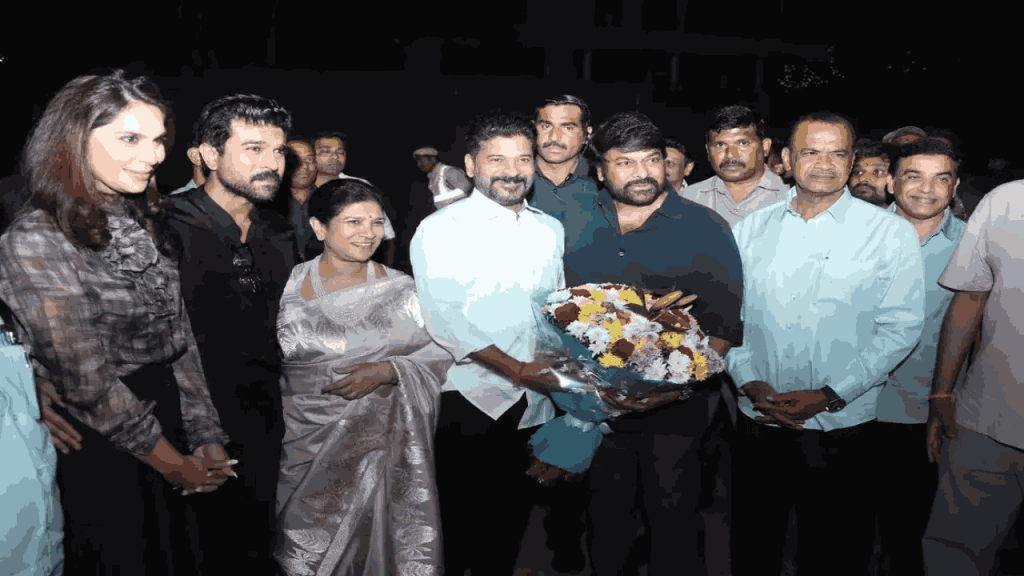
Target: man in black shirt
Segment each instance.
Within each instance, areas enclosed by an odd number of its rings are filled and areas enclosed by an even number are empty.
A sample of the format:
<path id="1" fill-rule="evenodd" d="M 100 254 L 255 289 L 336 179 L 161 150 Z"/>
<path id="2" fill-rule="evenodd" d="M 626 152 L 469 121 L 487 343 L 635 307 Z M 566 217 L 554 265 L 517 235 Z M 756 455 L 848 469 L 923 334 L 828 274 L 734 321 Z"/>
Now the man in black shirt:
<path id="1" fill-rule="evenodd" d="M 598 159 L 597 174 L 604 187 L 587 211 L 589 221 L 579 227 L 582 232 L 568 249 L 564 260 L 567 286 L 608 282 L 636 285 L 655 292 L 678 290 L 698 295 L 691 312 L 717 352 L 724 357 L 730 347 L 742 343 L 741 307 L 742 289 L 741 260 L 730 228 L 721 216 L 672 192 L 665 178 L 665 141 L 658 129 L 641 113 L 617 114 L 602 125 L 593 138 L 593 150 Z M 636 573 L 634 503 L 642 498 L 642 514 L 650 540 L 649 573 L 701 574 L 707 571 L 699 549 L 701 519 L 698 513 L 700 495 L 707 482 L 701 466 L 717 426 L 736 414 L 734 395 L 722 377 L 713 377 L 684 402 L 671 402 L 646 411 L 637 411 L 609 423 L 613 433 L 606 435 L 590 469 L 591 496 L 588 525 L 588 546 L 595 575 Z M 653 405 L 670 398 L 664 394 Z"/>
<path id="2" fill-rule="evenodd" d="M 231 95 L 205 106 L 197 125 L 197 140 L 208 175 L 206 185 L 168 199 L 170 222 L 182 238 L 183 251 L 179 267 L 183 295 L 192 322 L 211 396 L 230 441 L 226 446 L 240 480 L 211 493 L 192 495 L 185 501 L 195 515 L 202 556 L 198 568 L 202 574 L 274 574 L 277 568 L 272 557 L 276 487 L 283 430 L 276 325 L 280 299 L 297 257 L 295 235 L 287 221 L 274 211 L 257 206 L 272 199 L 278 190 L 285 167 L 285 142 L 291 122 L 290 113 L 272 100 L 252 95 Z"/>

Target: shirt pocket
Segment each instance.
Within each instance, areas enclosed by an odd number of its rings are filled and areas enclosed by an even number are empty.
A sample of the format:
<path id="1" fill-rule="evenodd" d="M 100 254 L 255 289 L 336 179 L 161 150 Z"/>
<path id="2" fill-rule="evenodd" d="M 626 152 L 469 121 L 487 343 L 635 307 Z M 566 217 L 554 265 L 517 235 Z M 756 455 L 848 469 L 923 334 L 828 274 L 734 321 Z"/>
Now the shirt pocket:
<path id="1" fill-rule="evenodd" d="M 856 305 L 870 302 L 876 304 L 880 301 L 884 290 L 891 280 L 893 271 L 878 258 L 873 256 L 860 257 L 833 250 L 823 258 L 820 265 L 821 269 L 816 297 L 817 302 L 827 302 L 836 305 Z"/>

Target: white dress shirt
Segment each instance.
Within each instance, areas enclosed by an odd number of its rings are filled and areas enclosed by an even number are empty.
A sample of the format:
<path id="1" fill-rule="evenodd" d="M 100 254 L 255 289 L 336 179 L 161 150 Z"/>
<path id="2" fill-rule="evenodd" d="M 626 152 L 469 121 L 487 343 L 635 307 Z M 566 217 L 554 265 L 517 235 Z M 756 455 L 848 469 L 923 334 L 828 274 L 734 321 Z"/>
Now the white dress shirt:
<path id="1" fill-rule="evenodd" d="M 429 216 L 418 227 L 410 246 L 411 261 L 426 325 L 432 337 L 455 356 L 456 362 L 450 369 L 442 391 L 456 391 L 493 419 L 498 418 L 527 394 L 529 406 L 518 427 L 524 428 L 541 424 L 554 417 L 554 408 L 547 396 L 513 386 L 509 379 L 472 360 L 470 354 L 493 345 L 520 361 L 531 361 L 536 352 L 538 311 L 550 293 L 564 288 L 564 228 L 556 219 L 524 204 L 524 208 L 519 214 L 496 203 L 477 189 L 469 197 Z"/>

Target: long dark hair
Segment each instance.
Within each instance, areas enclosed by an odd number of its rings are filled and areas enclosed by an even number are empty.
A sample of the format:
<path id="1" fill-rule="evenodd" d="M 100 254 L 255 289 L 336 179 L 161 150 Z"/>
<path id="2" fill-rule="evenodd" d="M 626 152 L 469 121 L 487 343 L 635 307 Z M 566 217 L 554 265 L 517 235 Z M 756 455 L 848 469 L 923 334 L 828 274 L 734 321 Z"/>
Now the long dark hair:
<path id="1" fill-rule="evenodd" d="M 75 78 L 63 87 L 50 102 L 28 141 L 25 153 L 25 167 L 32 195 L 27 208 L 42 209 L 53 217 L 66 237 L 74 243 L 96 251 L 106 247 L 110 240 L 106 215 L 97 202 L 95 179 L 88 168 L 85 146 L 92 131 L 109 123 L 134 100 L 157 107 L 163 113 L 169 146 L 173 137 L 173 123 L 169 107 L 159 96 L 156 87 L 142 77 L 126 80 L 122 69 L 105 76 L 83 76 Z M 144 195 L 144 202 L 128 202 L 137 206 L 140 223 L 152 236 L 160 252 L 167 256 L 176 256 L 177 243 L 164 224 L 162 198 L 152 179 Z"/>

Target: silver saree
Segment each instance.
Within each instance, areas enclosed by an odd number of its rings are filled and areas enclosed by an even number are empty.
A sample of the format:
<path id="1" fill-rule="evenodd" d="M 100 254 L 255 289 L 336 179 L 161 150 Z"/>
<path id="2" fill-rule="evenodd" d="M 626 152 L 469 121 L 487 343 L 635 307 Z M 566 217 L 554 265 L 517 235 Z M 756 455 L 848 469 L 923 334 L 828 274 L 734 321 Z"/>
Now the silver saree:
<path id="1" fill-rule="evenodd" d="M 295 267 L 283 295 L 278 323 L 278 338 L 284 354 L 282 389 L 286 426 L 277 498 L 279 544 L 274 555 L 287 575 L 410 575 L 438 575 L 442 573 L 441 533 L 434 470 L 433 439 L 439 412 L 441 387 L 453 358 L 431 340 L 424 326 L 412 278 L 389 268 L 386 277 L 376 277 L 371 263 L 365 284 L 325 294 L 318 273 L 319 258 Z M 321 391 L 324 386 L 342 377 L 335 370 L 377 361 L 392 361 L 400 375 L 398 385 L 381 387 L 365 397 L 351 401 Z M 301 285 L 308 274 L 317 296 L 309 301 L 301 297 Z"/>

